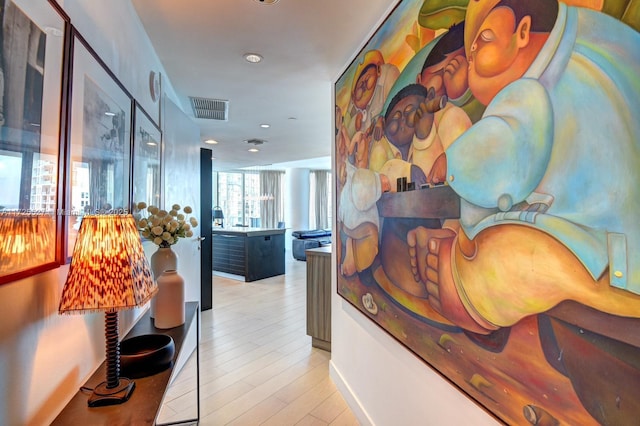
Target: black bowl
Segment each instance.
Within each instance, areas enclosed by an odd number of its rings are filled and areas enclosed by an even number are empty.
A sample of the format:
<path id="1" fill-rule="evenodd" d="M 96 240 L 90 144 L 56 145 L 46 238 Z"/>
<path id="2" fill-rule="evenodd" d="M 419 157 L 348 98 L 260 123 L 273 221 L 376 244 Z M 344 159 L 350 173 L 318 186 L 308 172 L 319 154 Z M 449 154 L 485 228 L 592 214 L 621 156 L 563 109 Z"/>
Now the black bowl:
<path id="1" fill-rule="evenodd" d="M 162 371 L 172 366 L 175 352 L 175 345 L 171 336 L 163 334 L 147 334 L 124 339 L 120 344 L 120 358 L 121 374 L 123 377 L 134 378 L 146 377 Z"/>

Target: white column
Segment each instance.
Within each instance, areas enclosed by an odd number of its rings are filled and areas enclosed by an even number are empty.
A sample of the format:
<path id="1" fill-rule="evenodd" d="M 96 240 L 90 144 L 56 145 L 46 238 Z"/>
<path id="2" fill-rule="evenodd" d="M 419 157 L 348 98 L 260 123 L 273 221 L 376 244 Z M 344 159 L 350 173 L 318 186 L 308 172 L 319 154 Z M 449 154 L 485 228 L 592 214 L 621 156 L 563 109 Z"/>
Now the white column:
<path id="1" fill-rule="evenodd" d="M 291 231 L 308 229 L 309 225 L 309 169 L 296 168 L 286 169 L 285 178 L 284 215 L 287 232 L 285 236 L 285 247 L 286 251 L 291 251 Z"/>

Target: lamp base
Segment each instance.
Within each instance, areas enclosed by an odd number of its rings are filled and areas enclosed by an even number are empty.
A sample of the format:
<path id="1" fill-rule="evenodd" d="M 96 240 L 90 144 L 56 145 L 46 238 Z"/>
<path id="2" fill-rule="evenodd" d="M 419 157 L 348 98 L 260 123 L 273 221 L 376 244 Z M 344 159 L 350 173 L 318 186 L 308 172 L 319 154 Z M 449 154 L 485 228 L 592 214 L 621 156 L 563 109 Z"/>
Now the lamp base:
<path id="1" fill-rule="evenodd" d="M 135 382 L 126 378 L 119 378 L 119 383 L 117 387 L 111 389 L 107 388 L 107 382 L 103 382 L 98 385 L 88 399 L 88 407 L 97 407 L 121 404 L 127 401 L 135 388 Z"/>

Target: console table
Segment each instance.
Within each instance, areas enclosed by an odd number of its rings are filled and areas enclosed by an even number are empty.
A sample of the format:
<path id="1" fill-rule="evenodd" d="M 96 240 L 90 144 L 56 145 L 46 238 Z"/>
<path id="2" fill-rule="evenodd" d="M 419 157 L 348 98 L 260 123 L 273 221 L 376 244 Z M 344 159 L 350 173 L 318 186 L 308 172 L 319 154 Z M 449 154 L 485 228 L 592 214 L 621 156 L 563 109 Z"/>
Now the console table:
<path id="1" fill-rule="evenodd" d="M 195 317 L 196 327 L 196 343 L 200 333 L 199 302 L 187 302 L 185 306 L 185 324 L 169 329 L 158 329 L 154 327 L 149 310 L 144 314 L 125 337 L 127 338 L 145 334 L 152 334 L 161 333 L 169 335 L 173 338 L 175 346 L 175 353 L 172 367 L 153 375 L 135 379 L 135 388 L 129 400 L 122 404 L 100 407 L 88 407 L 87 402 L 89 395 L 79 390 L 76 394 L 54 421 L 51 425 L 110 425 L 154 425 L 178 357 L 182 349 L 184 341 Z M 106 366 L 104 361 L 101 365 L 87 381 L 83 386 L 93 388 L 106 379 Z M 197 386 L 197 418 L 184 420 L 184 423 L 198 422 L 200 417 L 199 370 L 199 344 L 196 344 Z"/>
<path id="2" fill-rule="evenodd" d="M 312 337 L 312 346 L 329 351 L 331 351 L 331 246 L 323 246 L 318 248 L 308 249 L 305 251 L 306 255 L 307 269 L 307 334 Z"/>
<path id="3" fill-rule="evenodd" d="M 213 228 L 212 233 L 213 257 L 212 270 L 243 276 L 247 282 L 284 274 L 285 270 L 285 248 L 284 239 L 285 229 L 251 228 L 237 227 L 233 228 Z"/>

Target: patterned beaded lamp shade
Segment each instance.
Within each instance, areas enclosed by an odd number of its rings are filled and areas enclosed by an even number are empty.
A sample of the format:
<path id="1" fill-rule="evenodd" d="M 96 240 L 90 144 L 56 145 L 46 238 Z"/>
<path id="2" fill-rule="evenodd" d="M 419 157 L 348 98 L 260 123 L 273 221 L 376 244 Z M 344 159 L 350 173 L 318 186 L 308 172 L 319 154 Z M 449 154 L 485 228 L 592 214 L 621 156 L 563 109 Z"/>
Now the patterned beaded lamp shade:
<path id="1" fill-rule="evenodd" d="M 54 260 L 54 253 L 55 245 L 51 238 L 55 233 L 55 224 L 52 216 L 13 212 L 0 212 L 0 260 L 0 275 L 6 275 L 16 273 Z"/>
<path id="2" fill-rule="evenodd" d="M 131 380 L 120 377 L 120 355 L 118 327 L 118 311 L 141 306 L 150 300 L 157 288 L 152 276 L 133 217 L 129 215 L 85 215 L 82 221 L 65 284 L 63 288 L 58 313 L 82 313 L 104 311 L 105 316 L 107 380 L 96 387 L 88 402 L 90 407 L 119 404 L 128 400 L 135 387 L 135 383 Z"/>

